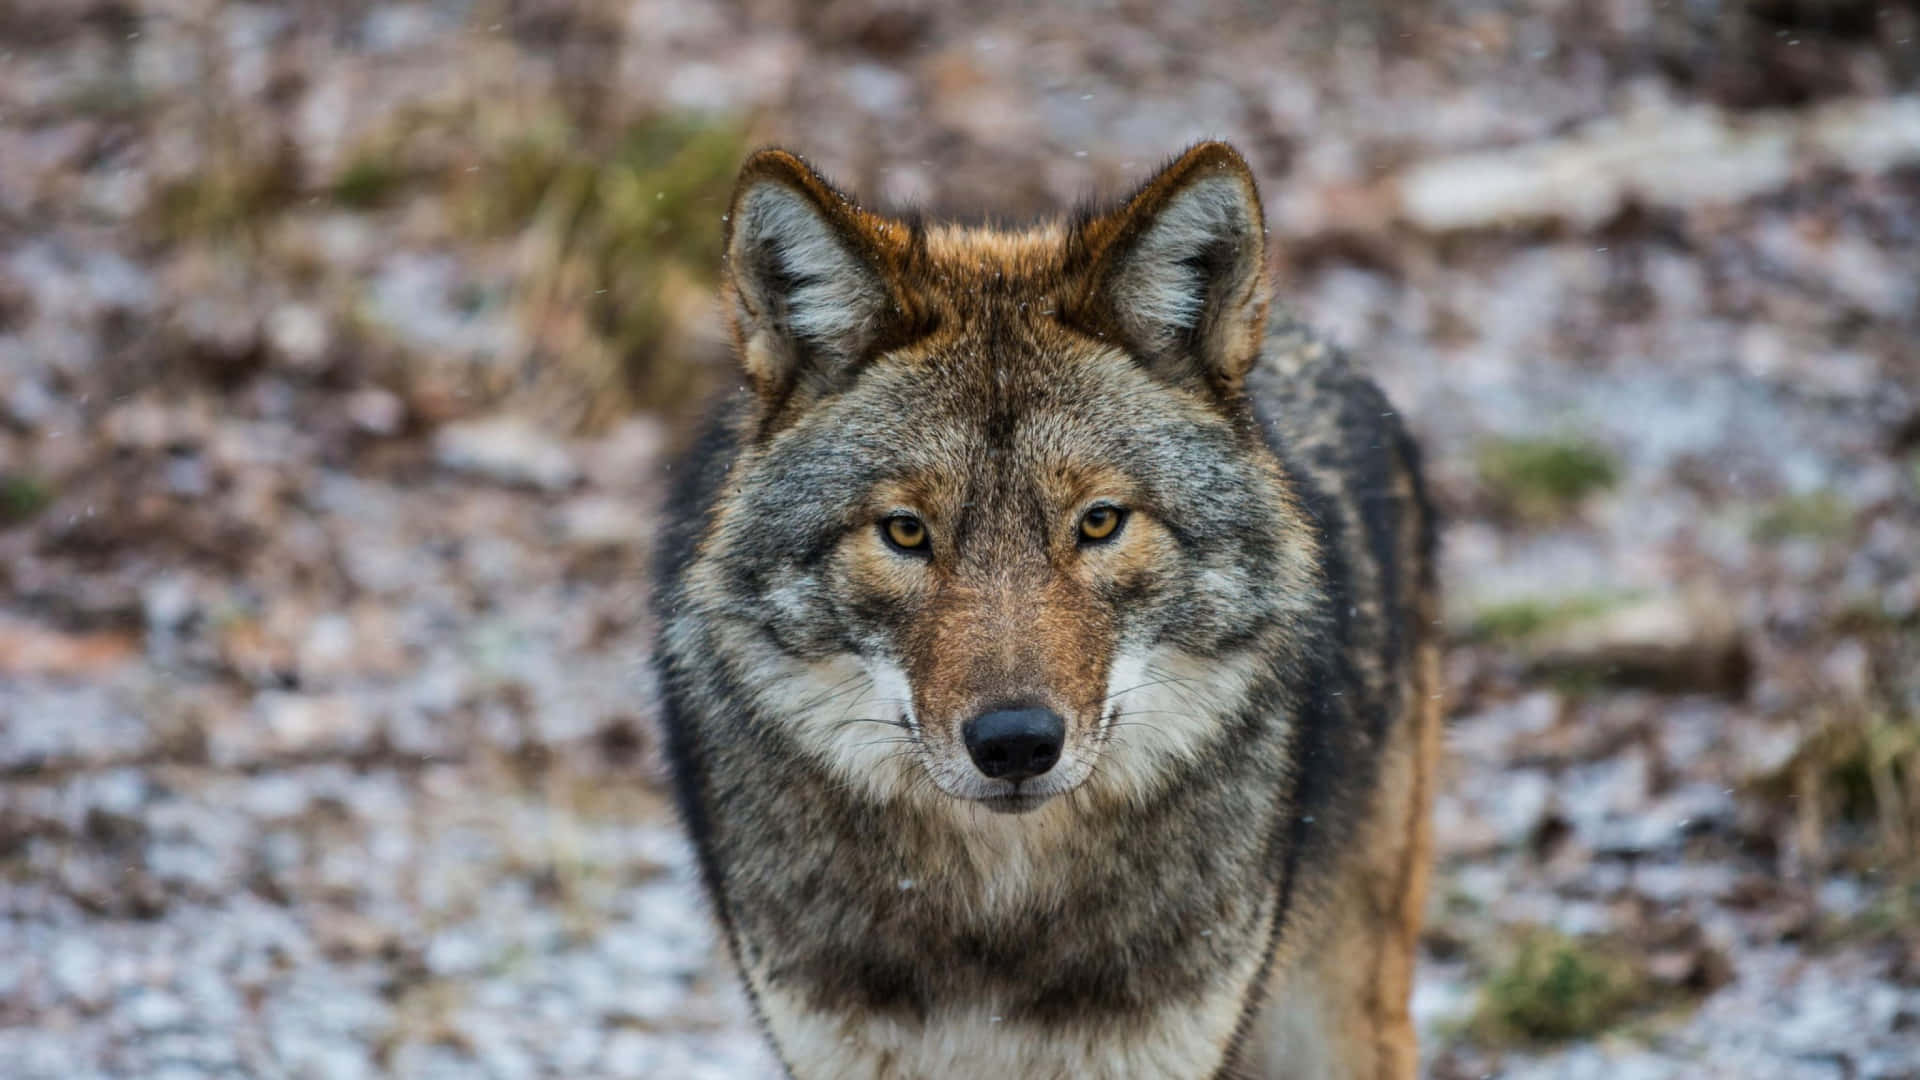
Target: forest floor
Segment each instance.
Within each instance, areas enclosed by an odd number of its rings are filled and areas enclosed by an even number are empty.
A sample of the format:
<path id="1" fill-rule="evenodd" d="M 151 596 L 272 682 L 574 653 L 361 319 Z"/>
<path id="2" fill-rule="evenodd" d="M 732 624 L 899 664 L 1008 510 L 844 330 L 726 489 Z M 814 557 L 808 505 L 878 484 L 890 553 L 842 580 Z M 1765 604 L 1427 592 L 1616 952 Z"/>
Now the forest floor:
<path id="1" fill-rule="evenodd" d="M 971 3 L 450 0 L 430 3 L 15 0 L 0 13 L 0 1075 L 16 1080 L 98 1077 L 757 1077 L 771 1074 L 705 915 L 660 782 L 644 571 L 656 519 L 660 465 L 727 364 L 713 287 L 724 198 L 745 150 L 779 141 L 884 203 L 1018 220 L 1121 188 L 1197 137 L 1232 138 L 1261 174 L 1283 299 L 1376 375 L 1419 435 L 1444 513 L 1450 722 L 1435 885 L 1416 1003 L 1429 1077 L 1920 1078 L 1920 17 L 1911 6 L 1827 0 L 1569 3 L 1546 0 L 1084 5 L 1038 12 Z"/>

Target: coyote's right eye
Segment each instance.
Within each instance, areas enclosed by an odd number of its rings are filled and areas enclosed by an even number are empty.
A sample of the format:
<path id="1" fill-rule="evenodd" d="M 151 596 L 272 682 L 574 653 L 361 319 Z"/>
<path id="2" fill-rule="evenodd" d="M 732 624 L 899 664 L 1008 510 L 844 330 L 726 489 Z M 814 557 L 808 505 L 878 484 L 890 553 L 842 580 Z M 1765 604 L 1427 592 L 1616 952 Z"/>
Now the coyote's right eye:
<path id="1" fill-rule="evenodd" d="M 917 518 L 907 514 L 896 514 L 883 519 L 881 523 L 881 533 L 888 543 L 898 551 L 916 554 L 925 554 L 929 545 L 928 531 L 924 523 Z"/>

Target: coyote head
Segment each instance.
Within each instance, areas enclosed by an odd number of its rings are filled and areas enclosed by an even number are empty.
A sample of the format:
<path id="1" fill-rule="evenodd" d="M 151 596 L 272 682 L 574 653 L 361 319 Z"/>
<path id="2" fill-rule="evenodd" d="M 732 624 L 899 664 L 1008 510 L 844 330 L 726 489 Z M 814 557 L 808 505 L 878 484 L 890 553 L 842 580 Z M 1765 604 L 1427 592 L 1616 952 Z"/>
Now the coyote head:
<path id="1" fill-rule="evenodd" d="M 725 288 L 751 399 L 736 424 L 737 453 L 702 537 L 668 633 L 714 655 L 756 716 L 848 784 L 880 800 L 915 799 L 1018 813 L 1070 792 L 1132 800 L 1148 798 L 1235 730 L 1287 624 L 1308 601 L 1317 553 L 1281 466 L 1266 449 L 1241 385 L 1260 352 L 1268 302 L 1261 205 L 1247 164 L 1224 143 L 1193 147 L 1115 208 L 1021 231 L 958 228 L 883 217 L 857 205 L 789 152 L 765 150 L 745 164 L 730 209 Z"/>

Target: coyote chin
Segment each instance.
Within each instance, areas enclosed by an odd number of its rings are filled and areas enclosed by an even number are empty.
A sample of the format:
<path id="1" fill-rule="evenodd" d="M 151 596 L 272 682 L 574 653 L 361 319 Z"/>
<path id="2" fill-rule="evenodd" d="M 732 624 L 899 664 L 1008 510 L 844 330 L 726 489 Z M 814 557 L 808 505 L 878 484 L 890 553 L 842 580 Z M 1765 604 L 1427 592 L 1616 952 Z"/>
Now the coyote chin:
<path id="1" fill-rule="evenodd" d="M 1407 1005 L 1429 853 L 1428 811 L 1439 723 L 1434 526 L 1412 443 L 1378 389 L 1300 326 L 1270 313 L 1262 212 L 1251 170 L 1229 145 L 1201 143 L 1115 206 L 1012 232 L 884 217 L 858 205 L 792 154 L 770 149 L 746 162 L 730 207 L 725 289 L 744 378 L 679 465 L 660 559 L 658 664 L 676 792 L 709 892 L 761 1023 L 794 1078 L 1412 1077 L 1417 1056 Z"/>

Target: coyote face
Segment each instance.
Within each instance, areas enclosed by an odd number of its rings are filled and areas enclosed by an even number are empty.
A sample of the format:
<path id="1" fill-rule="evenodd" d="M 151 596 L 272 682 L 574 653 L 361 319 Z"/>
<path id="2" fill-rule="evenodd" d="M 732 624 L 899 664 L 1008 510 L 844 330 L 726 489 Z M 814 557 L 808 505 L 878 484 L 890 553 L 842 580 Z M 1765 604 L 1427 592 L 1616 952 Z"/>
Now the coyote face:
<path id="1" fill-rule="evenodd" d="M 757 393 L 738 458 L 713 514 L 688 598 L 718 616 L 743 685 L 757 690 L 763 710 L 843 781 L 881 800 L 943 798 L 958 806 L 1024 813 L 1068 793 L 1135 799 L 1173 782 L 1200 749 L 1225 737 L 1260 646 L 1310 595 L 1314 547 L 1296 504 L 1241 395 L 1240 380 L 1257 351 L 1266 307 L 1259 208 L 1243 166 L 1200 148 L 1111 216 L 1018 233 L 920 227 L 860 211 L 789 155 L 770 151 L 749 163 L 731 213 L 728 276 L 741 352 Z"/>

